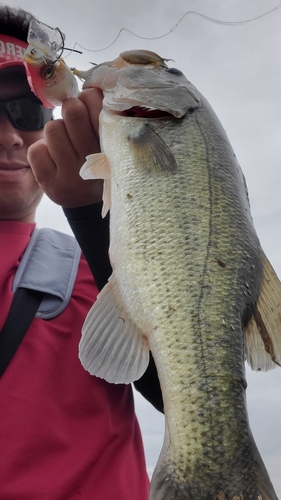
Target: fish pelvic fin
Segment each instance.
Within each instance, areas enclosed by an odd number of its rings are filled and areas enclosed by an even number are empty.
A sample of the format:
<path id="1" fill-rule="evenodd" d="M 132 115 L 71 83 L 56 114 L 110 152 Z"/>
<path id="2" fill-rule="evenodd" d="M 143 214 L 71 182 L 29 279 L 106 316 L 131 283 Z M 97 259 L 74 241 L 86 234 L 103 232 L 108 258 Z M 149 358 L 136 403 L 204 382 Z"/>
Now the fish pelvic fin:
<path id="1" fill-rule="evenodd" d="M 273 268 L 263 252 L 263 273 L 261 287 L 256 307 L 252 317 L 249 322 L 244 332 L 245 336 L 245 355 L 248 363 L 253 370 L 260 371 L 267 371 L 281 365 L 281 284 Z"/>
<path id="2" fill-rule="evenodd" d="M 105 217 L 108 212 L 110 208 L 111 190 L 110 188 L 111 184 L 110 178 L 111 176 L 111 172 L 110 167 L 105 154 L 103 153 L 97 153 L 86 156 L 86 162 L 82 166 L 80 170 L 80 175 L 84 180 L 95 179 L 104 179 L 103 194 L 102 198 L 103 200 L 102 217 Z"/>
<path id="3" fill-rule="evenodd" d="M 116 283 L 113 274 L 98 296 L 97 300 L 90 310 L 87 316 L 82 329 L 82 337 L 79 346 L 79 358 L 84 368 L 92 374 L 111 383 L 128 384 L 140 378 L 145 371 L 149 363 L 149 351 L 148 344 L 139 330 L 130 319 L 118 299 L 118 292 Z"/>
<path id="4" fill-rule="evenodd" d="M 150 172 L 172 172 L 177 170 L 177 164 L 174 156 L 172 152 L 165 142 L 154 130 L 148 123 L 144 123 L 137 132 L 129 135 L 128 138 L 132 152 L 133 151 L 136 168 Z"/>

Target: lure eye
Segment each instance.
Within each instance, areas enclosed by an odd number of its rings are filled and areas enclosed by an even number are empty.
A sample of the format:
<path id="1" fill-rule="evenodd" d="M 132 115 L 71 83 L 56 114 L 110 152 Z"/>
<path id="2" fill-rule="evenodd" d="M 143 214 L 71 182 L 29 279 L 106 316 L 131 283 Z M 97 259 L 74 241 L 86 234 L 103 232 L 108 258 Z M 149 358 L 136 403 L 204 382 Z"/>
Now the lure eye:
<path id="1" fill-rule="evenodd" d="M 54 65 L 51 63 L 45 65 L 42 70 L 41 75 L 44 79 L 51 79 L 54 74 Z"/>

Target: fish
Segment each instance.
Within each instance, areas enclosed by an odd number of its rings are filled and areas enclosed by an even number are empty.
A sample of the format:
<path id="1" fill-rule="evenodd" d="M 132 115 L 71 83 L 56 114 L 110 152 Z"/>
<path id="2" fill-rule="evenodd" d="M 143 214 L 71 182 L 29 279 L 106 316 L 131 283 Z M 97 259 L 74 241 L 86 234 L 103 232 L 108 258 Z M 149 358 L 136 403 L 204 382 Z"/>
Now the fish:
<path id="1" fill-rule="evenodd" d="M 253 437 L 247 416 L 245 359 L 254 370 L 267 370 L 281 366 L 281 284 L 262 248 L 254 226 L 245 179 L 235 154 L 224 129 L 209 103 L 181 71 L 168 65 L 167 60 L 150 51 L 132 50 L 121 53 L 115 60 L 99 64 L 87 72 L 76 72 L 84 81 L 83 88 L 99 87 L 104 95 L 100 121 L 101 152 L 87 157 L 80 173 L 84 179 L 104 178 L 103 217 L 110 209 L 110 257 L 113 273 L 86 317 L 79 346 L 79 356 L 82 364 L 91 374 L 113 383 L 128 384 L 140 378 L 147 368 L 150 350 L 156 365 L 164 400 L 165 432 L 163 447 L 151 479 L 150 500 L 277 500 L 277 496 Z"/>
<path id="2" fill-rule="evenodd" d="M 25 51 L 23 60 L 29 85 L 34 94 L 38 97 L 46 108 L 53 108 L 57 106 L 61 106 L 64 101 L 69 98 L 79 96 L 78 82 L 73 73 L 59 53 L 63 49 L 64 41 L 64 36 L 58 28 L 52 28 L 34 19 L 30 22 L 28 37 L 28 46 Z"/>

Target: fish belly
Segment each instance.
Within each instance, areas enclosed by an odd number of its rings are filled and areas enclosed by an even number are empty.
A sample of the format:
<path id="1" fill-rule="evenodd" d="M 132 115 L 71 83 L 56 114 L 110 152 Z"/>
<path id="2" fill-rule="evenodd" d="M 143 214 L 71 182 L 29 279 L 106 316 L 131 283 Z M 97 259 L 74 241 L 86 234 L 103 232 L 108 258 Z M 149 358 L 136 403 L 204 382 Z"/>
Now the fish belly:
<path id="1" fill-rule="evenodd" d="M 121 302 L 132 320 L 148 340 L 157 368 L 163 394 L 166 425 L 164 445 L 152 479 L 150 500 L 208 499 L 275 500 L 276 496 L 251 434 L 248 421 L 245 398 L 244 350 L 242 326 L 246 312 L 256 302 L 261 278 L 261 250 L 252 222 L 243 175 L 223 130 L 216 117 L 203 108 L 184 119 L 175 121 L 153 120 L 149 124 L 163 140 L 176 159 L 177 167 L 173 172 L 155 170 L 149 154 L 143 153 L 143 169 L 137 161 L 128 138 L 140 125 L 140 120 L 119 117 L 105 124 L 102 133 L 103 146 L 112 169 L 111 190 L 111 233 L 110 256 Z"/>

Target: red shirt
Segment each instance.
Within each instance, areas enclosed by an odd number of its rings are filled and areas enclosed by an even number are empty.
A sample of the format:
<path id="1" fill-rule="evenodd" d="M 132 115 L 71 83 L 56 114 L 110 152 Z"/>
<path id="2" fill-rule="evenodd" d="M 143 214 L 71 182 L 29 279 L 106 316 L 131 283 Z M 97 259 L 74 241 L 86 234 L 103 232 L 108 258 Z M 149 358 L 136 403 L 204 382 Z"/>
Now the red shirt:
<path id="1" fill-rule="evenodd" d="M 78 358 L 78 347 L 83 321 L 97 294 L 97 290 L 86 262 L 82 256 L 70 304 L 60 316 L 51 320 L 34 319 L 20 346 L 0 380 L 0 500 L 147 500 L 149 488 L 141 436 L 134 410 L 132 391 L 130 386 L 108 384 L 104 381 L 92 376 L 84 370 Z M 0 222 L 0 293 L 1 301 L 0 330 L 6 319 L 13 295 L 11 289 L 14 274 L 32 233 L 35 225 L 16 222 Z"/>

